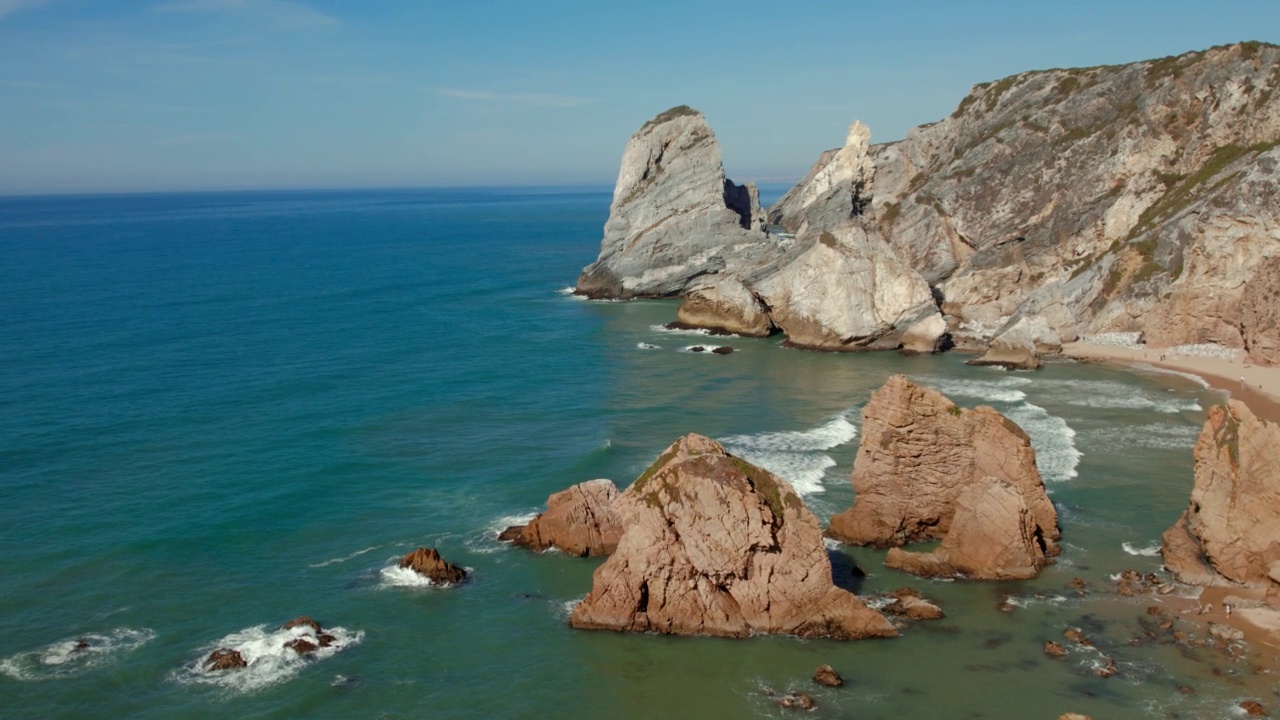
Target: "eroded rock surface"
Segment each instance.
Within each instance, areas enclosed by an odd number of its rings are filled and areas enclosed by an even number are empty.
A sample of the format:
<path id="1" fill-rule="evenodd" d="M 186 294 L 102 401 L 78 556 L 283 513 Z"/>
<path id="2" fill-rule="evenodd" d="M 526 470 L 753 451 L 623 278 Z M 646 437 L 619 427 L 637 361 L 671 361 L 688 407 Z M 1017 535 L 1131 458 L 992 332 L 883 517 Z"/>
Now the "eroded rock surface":
<path id="1" fill-rule="evenodd" d="M 860 444 L 852 476 L 856 495 L 853 507 L 833 517 L 826 534 L 845 543 L 896 547 L 908 542 L 943 539 L 953 527 L 961 494 L 980 484 L 985 490 L 971 495 L 966 504 L 977 522 L 996 508 L 1006 509 L 1005 500 L 1010 492 L 1020 498 L 1027 524 L 994 531 L 1000 537 L 1016 537 L 1029 528 L 1047 556 L 1057 555 L 1059 534 L 1056 512 L 1046 494 L 1027 433 L 991 407 L 961 409 L 937 391 L 916 385 L 902 375 L 895 375 L 873 394 L 864 410 Z M 980 527 L 965 529 L 964 538 L 979 538 L 984 531 Z M 1001 513 L 1001 518 L 1022 518 L 1022 509 L 1012 514 Z M 987 477 L 1002 482 L 996 487 L 986 481 Z"/>
<path id="2" fill-rule="evenodd" d="M 674 442 L 615 502 L 625 529 L 616 552 L 595 571 L 592 590 L 573 610 L 569 624 L 578 628 L 689 635 L 743 637 L 756 633 L 780 633 L 805 637 L 828 636 L 839 639 L 895 636 L 896 631 L 886 618 L 851 593 L 833 585 L 830 563 L 817 519 L 784 480 L 727 453 L 718 442 L 692 433 Z"/>
<path id="3" fill-rule="evenodd" d="M 621 518 L 612 506 L 620 494 L 613 482 L 606 479 L 597 479 L 578 484 L 548 496 L 547 509 L 525 525 L 508 528 L 500 535 L 500 539 L 511 541 L 515 545 L 539 551 L 554 547 L 570 555 L 583 557 L 608 555 L 614 551 L 622 532 Z"/>
<path id="4" fill-rule="evenodd" d="M 678 320 L 681 326 L 700 328 L 750 337 L 765 337 L 773 333 L 776 329 L 765 306 L 756 295 L 739 280 L 732 277 L 721 277 L 711 281 L 701 282 L 687 291 L 678 311 Z"/>
<path id="5" fill-rule="evenodd" d="M 789 345 L 809 349 L 848 351 L 853 350 L 895 349 L 903 344 L 903 336 L 908 334 L 913 347 L 928 351 L 935 349 L 945 329 L 927 283 L 877 237 L 869 236 L 863 228 L 851 224 L 835 231 L 819 233 L 793 248 L 777 265 L 759 273 L 764 277 L 754 284 L 754 292 L 769 310 L 773 321 L 787 336 Z"/>
<path id="6" fill-rule="evenodd" d="M 719 144 L 700 111 L 681 105 L 652 118 L 631 137 L 624 152 L 598 260 L 582 271 L 575 292 L 593 298 L 667 297 L 680 295 L 694 278 L 713 273 L 735 274 L 738 270 L 766 262 L 778 249 L 776 240 L 764 233 L 765 217 L 754 185 L 739 186 L 725 178 Z"/>
<path id="7" fill-rule="evenodd" d="M 938 549 L 928 553 L 915 553 L 892 547 L 885 558 L 885 566 L 925 577 L 945 577 L 960 576 L 977 580 L 1009 580 L 1034 578 L 1047 561 L 1043 529 L 1033 520 L 1025 498 L 1016 486 L 1005 480 L 987 477 L 965 488 L 957 498 L 954 517 L 949 530 Z"/>
<path id="8" fill-rule="evenodd" d="M 1234 400 L 1209 409 L 1207 420 L 1194 448 L 1195 482 L 1189 506 L 1174 526 L 1165 532 L 1162 552 L 1165 565 L 1180 581 L 1201 585 L 1238 584 L 1265 589 L 1273 595 L 1280 591 L 1280 466 L 1277 462 L 1277 450 L 1280 446 L 1280 425 L 1258 419 L 1243 403 Z"/>
<path id="9" fill-rule="evenodd" d="M 401 568 L 408 568 L 437 584 L 458 584 L 467 578 L 467 572 L 462 568 L 445 561 L 435 549 L 419 547 L 402 558 L 398 565 Z"/>

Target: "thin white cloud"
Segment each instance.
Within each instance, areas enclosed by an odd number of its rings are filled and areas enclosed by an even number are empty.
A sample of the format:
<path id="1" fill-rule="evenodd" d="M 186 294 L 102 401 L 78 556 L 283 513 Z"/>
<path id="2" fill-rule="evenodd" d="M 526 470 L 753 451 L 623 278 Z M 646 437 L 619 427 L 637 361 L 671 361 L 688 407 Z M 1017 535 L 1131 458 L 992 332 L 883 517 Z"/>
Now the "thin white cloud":
<path id="1" fill-rule="evenodd" d="M 231 14 L 240 15 L 252 22 L 266 24 L 280 29 L 295 30 L 330 28 L 342 25 L 338 19 L 304 4 L 287 0 L 172 0 L 152 5 L 150 11 L 162 13 L 176 13 Z"/>
<path id="2" fill-rule="evenodd" d="M 18 11 L 33 8 L 45 4 L 49 0 L 0 0 L 0 20 L 13 13 Z"/>
<path id="3" fill-rule="evenodd" d="M 465 100 L 482 102 L 505 103 L 537 107 L 573 107 L 594 104 L 594 100 L 575 96 L 541 93 L 497 93 L 486 91 L 449 88 L 438 88 L 436 92 L 445 96 Z"/>

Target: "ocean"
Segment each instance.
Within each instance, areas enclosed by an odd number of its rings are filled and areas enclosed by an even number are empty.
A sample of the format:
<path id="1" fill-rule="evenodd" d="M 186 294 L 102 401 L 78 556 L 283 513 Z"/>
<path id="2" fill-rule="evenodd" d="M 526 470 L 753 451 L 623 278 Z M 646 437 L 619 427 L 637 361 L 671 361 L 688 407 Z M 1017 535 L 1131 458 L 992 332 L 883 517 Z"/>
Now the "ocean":
<path id="1" fill-rule="evenodd" d="M 567 294 L 581 268 L 595 259 L 611 195 L 608 188 L 172 194 L 0 199 L 0 578 L 0 716 L 7 718 L 138 717 L 505 718 L 788 717 L 769 694 L 799 688 L 816 698 L 819 718 L 1054 718 L 1068 710 L 1105 718 L 1220 718 L 1245 696 L 1273 702 L 1269 680 L 1221 651 L 1155 643 L 1132 646 L 1152 597 L 1117 598 L 1110 578 L 1122 570 L 1159 571 L 1159 537 L 1185 507 L 1192 482 L 1192 444 L 1217 393 L 1184 376 L 1061 362 L 1031 374 L 967 367 L 962 356 L 837 355 L 784 349 L 778 339 L 711 338 L 661 329 L 676 314 L 674 301 L 590 302 Z M 678 436 L 703 433 L 789 479 L 822 520 L 849 505 L 861 407 L 890 374 L 901 372 L 967 406 L 991 404 L 1028 430 L 1061 520 L 1065 552 L 1037 580 L 1011 583 L 928 582 L 886 570 L 879 550 L 835 547 L 833 553 L 864 568 L 863 594 L 913 585 L 944 607 L 946 619 L 909 626 L 899 639 L 852 642 L 769 637 L 727 640 L 574 631 L 565 622 L 600 561 L 513 549 L 495 542 L 497 531 L 536 512 L 552 491 L 602 476 L 625 486 Z M 472 580 L 457 587 L 429 587 L 392 569 L 399 557 L 421 544 L 470 569 Z M 283 647 L 280 624 L 305 613 L 332 629 L 336 643 L 305 660 Z M 199 661 L 217 647 L 238 647 L 256 660 L 240 673 L 205 674 Z M 1084 628 L 1099 645 L 1051 660 L 1041 647 L 1069 627 Z M 822 662 L 835 666 L 849 684 L 821 689 L 808 679 Z M 1091 673 L 1106 655 L 1120 671 L 1108 680 Z M 694 345 L 730 345 L 730 355 L 690 352 Z M 1079 598 L 1067 589 L 1074 577 L 1094 590 Z"/>

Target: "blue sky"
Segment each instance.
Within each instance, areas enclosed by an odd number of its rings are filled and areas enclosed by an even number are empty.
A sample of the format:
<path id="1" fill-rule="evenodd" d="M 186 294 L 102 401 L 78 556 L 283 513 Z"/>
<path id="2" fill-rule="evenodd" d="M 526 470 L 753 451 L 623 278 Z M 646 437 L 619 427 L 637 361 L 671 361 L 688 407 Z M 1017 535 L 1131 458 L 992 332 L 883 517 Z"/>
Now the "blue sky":
<path id="1" fill-rule="evenodd" d="M 876 142 L 901 138 L 911 126 L 946 117 L 975 83 L 1030 69 L 1128 62 L 1248 39 L 1280 42 L 1280 2 L 1272 0 L 1005 2 L 900 0 L 893 2 L 666 2 L 427 0 L 0 0 L 0 193 L 312 187 L 406 187 L 475 185 L 612 183 L 625 141 L 648 117 L 682 102 L 703 110 L 721 142 L 728 172 L 736 180 L 780 181 L 799 178 L 823 149 L 839 145 L 852 119 L 866 121 Z"/>

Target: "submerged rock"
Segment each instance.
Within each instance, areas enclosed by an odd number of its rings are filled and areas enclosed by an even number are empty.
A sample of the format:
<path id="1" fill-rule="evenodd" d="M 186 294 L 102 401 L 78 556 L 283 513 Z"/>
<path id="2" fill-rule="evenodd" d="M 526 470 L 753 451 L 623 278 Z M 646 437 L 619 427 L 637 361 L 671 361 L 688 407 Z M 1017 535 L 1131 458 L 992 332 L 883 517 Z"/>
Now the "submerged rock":
<path id="1" fill-rule="evenodd" d="M 624 531 L 615 553 L 595 571 L 591 592 L 573 609 L 569 623 L 575 628 L 739 637 L 762 632 L 842 639 L 894 636 L 898 633 L 884 616 L 832 582 L 832 569 L 817 520 L 787 483 L 769 472 L 728 454 L 718 442 L 692 433 L 674 442 L 622 495 L 615 505 L 623 520 Z"/>
<path id="2" fill-rule="evenodd" d="M 504 531 L 498 538 L 520 546 L 539 551 L 554 547 L 569 555 L 582 557 L 608 555 L 614 551 L 622 532 L 621 518 L 612 505 L 620 495 L 612 480 L 598 479 L 578 484 L 547 497 L 547 509 L 524 526 L 514 526 Z"/>
<path id="3" fill-rule="evenodd" d="M 791 692 L 779 699 L 779 705 L 783 708 L 787 709 L 806 710 L 811 710 L 816 707 L 816 703 L 812 697 L 805 693 L 799 692 Z"/>
<path id="4" fill-rule="evenodd" d="M 916 385 L 898 374 L 874 394 L 864 410 L 860 447 L 853 469 L 855 505 L 833 517 L 826 534 L 845 543 L 892 547 L 915 541 L 944 540 L 937 552 L 927 556 L 892 551 L 886 561 L 905 570 L 931 576 L 961 573 L 974 578 L 992 579 L 1032 577 L 1050 556 L 1058 554 L 1058 520 L 1035 464 L 1035 453 L 1024 430 L 990 407 L 963 410 L 936 391 Z"/>
<path id="5" fill-rule="evenodd" d="M 456 584 L 466 580 L 467 572 L 462 568 L 445 561 L 435 549 L 419 547 L 402 558 L 398 565 L 401 568 L 408 568 L 437 584 Z"/>
<path id="6" fill-rule="evenodd" d="M 1165 565 L 1181 582 L 1198 585 L 1242 585 L 1280 593 L 1280 465 L 1275 461 L 1280 443 L 1280 425 L 1258 419 L 1242 402 L 1231 400 L 1225 405 L 1212 407 L 1194 449 L 1195 481 L 1189 506 L 1173 527 L 1164 533 L 1161 551 Z"/>
<path id="7" fill-rule="evenodd" d="M 779 250 L 776 240 L 764 232 L 765 217 L 754 185 L 739 186 L 725 178 L 719 144 L 701 113 L 684 105 L 665 111 L 644 124 L 628 141 L 622 160 L 598 259 L 582 271 L 575 292 L 592 298 L 668 297 L 682 294 L 693 279 L 713 273 L 733 274 L 767 261 Z"/>

